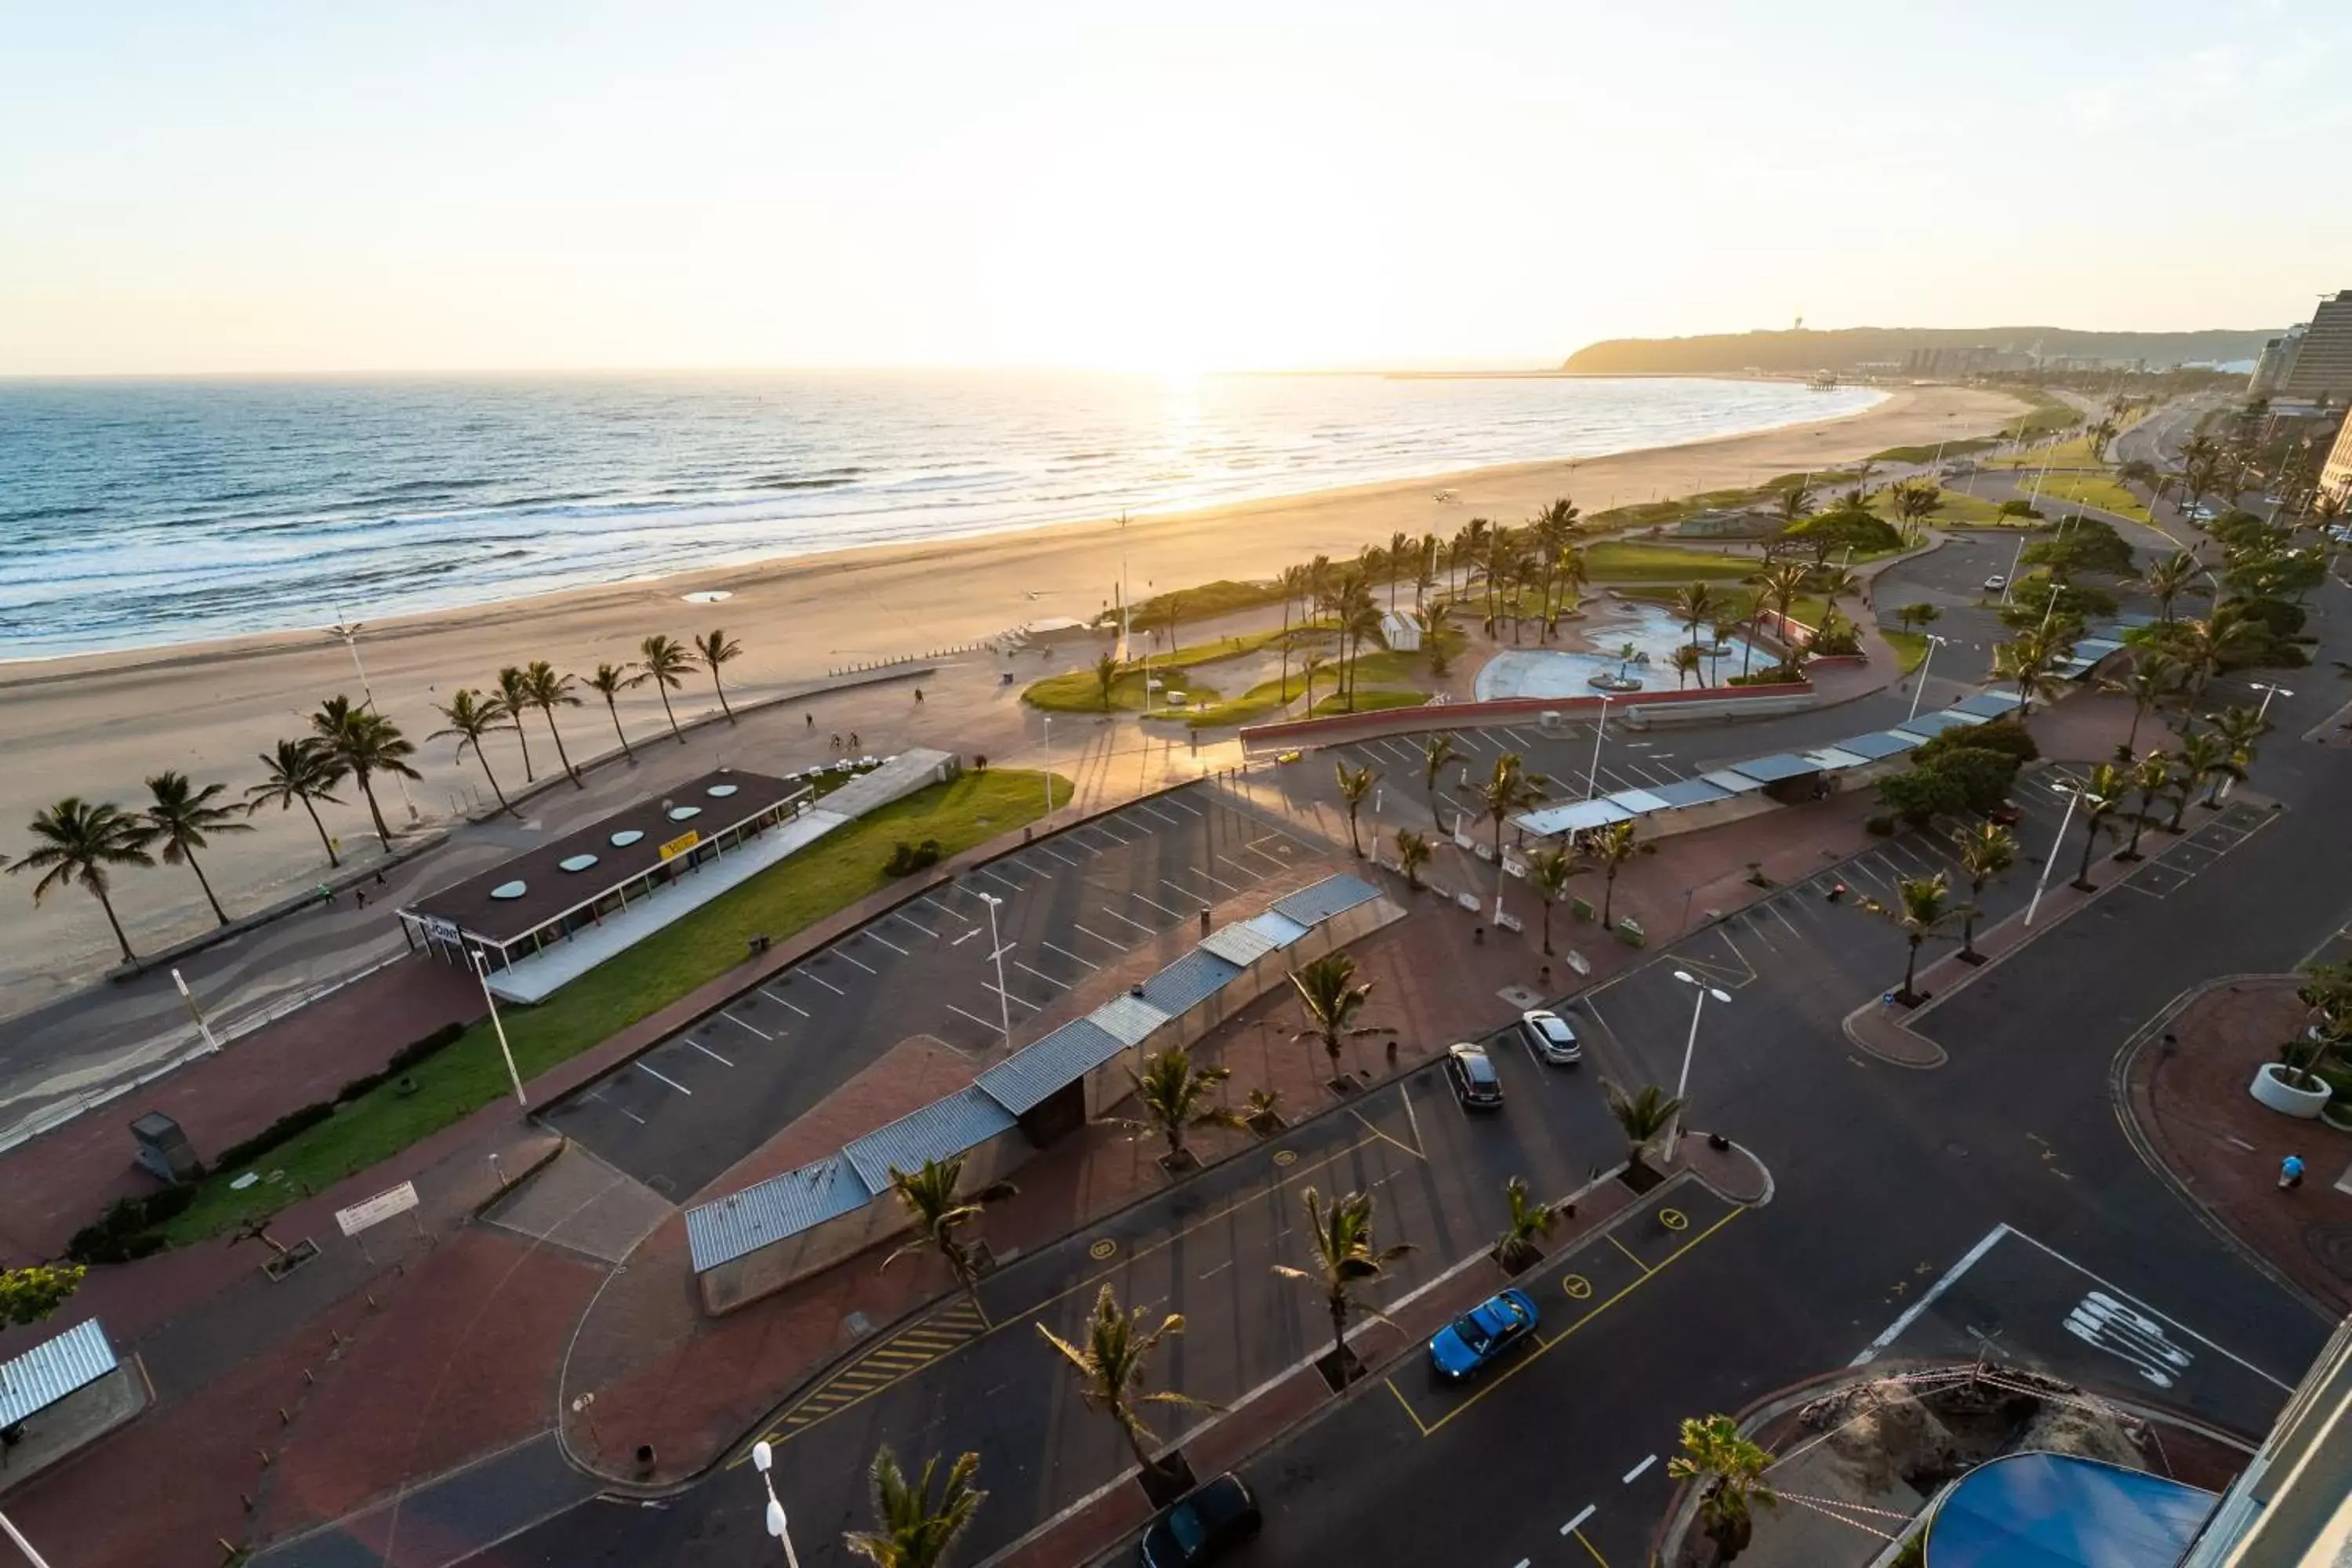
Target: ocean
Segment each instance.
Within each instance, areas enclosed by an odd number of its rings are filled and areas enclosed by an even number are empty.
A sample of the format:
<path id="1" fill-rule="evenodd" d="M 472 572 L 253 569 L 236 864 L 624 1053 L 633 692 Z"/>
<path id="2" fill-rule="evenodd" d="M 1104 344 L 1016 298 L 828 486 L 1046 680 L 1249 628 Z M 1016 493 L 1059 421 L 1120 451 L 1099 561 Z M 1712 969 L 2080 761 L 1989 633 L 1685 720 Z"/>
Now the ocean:
<path id="1" fill-rule="evenodd" d="M 775 373 L 464 379 L 0 382 L 0 659 L 139 647 L 471 604 L 845 547 L 973 535 L 1057 521 L 1156 512 L 1523 460 L 1589 457 L 1742 433 L 1855 411 L 1883 395 L 1864 389 L 1706 380 L 1219 375 L 1181 380 L 1100 373 Z"/>

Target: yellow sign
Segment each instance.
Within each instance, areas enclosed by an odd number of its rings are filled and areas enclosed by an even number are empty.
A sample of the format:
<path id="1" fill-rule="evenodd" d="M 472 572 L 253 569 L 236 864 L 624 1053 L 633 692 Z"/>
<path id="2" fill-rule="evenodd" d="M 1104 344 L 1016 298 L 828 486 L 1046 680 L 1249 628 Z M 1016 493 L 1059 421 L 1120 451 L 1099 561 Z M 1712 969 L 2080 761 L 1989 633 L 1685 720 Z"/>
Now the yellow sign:
<path id="1" fill-rule="evenodd" d="M 671 859 L 694 848 L 700 842 L 698 830 L 689 830 L 680 836 L 660 846 L 658 853 L 661 859 L 665 861 Z"/>
<path id="2" fill-rule="evenodd" d="M 1570 1298 L 1581 1300 L 1590 1298 L 1593 1293 L 1593 1288 L 1590 1280 L 1580 1275 L 1572 1273 L 1566 1276 L 1563 1280 L 1563 1289 Z"/>

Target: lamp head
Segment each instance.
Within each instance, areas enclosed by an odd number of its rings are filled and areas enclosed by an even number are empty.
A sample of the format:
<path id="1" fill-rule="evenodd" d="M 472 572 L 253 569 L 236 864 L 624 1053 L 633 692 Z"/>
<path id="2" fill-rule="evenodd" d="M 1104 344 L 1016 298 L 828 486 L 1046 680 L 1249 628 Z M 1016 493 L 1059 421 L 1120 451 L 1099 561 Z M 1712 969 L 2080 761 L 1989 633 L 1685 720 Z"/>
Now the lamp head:
<path id="1" fill-rule="evenodd" d="M 785 1511 L 782 1504 L 772 1497 L 766 1506 L 765 1521 L 766 1531 L 772 1537 L 782 1539 L 786 1534 L 787 1521 Z"/>
<path id="2" fill-rule="evenodd" d="M 755 1443 L 751 1451 L 751 1458 L 757 1470 L 764 1476 L 771 1470 L 773 1460 L 772 1445 L 764 1439 Z"/>

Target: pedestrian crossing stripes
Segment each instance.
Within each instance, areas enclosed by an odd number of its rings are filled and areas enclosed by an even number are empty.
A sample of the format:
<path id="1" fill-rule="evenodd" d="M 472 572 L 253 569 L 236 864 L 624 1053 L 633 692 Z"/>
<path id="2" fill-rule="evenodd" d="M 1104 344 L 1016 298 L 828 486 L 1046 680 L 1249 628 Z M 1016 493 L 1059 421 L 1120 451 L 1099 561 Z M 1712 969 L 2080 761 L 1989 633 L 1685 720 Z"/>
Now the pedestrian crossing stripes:
<path id="1" fill-rule="evenodd" d="M 840 1411 L 922 1369 L 985 1333 L 991 1325 L 976 1304 L 967 1299 L 946 1306 L 857 1356 L 788 1406 L 766 1437 L 770 1442 L 782 1441 L 817 1425 Z"/>

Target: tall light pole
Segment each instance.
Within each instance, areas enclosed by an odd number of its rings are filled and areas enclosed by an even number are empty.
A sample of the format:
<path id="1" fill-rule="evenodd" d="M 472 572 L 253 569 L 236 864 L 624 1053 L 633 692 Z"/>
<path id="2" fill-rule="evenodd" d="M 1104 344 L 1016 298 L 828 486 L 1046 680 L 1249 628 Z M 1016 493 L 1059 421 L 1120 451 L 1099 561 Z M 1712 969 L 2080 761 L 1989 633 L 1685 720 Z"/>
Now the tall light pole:
<path id="1" fill-rule="evenodd" d="M 206 1054 L 217 1053 L 221 1044 L 210 1029 L 207 1020 L 178 968 L 173 966 L 170 971 L 173 981 L 196 1026 Z"/>
<path id="2" fill-rule="evenodd" d="M 520 1107 L 528 1111 L 529 1105 L 503 1026 L 502 1020 L 494 994 L 488 984 L 487 967 L 482 951 L 478 947 L 472 950 L 473 964 L 485 997 L 500 1050 Z"/>
<path id="3" fill-rule="evenodd" d="M 2021 562 L 2022 551 L 2028 541 L 2021 534 L 2009 574 L 2004 577 L 2000 603 L 2005 605 L 2011 602 L 2011 595 Z"/>
<path id="4" fill-rule="evenodd" d="M 1676 970 L 1673 973 L 1675 980 L 1694 987 L 1696 994 L 1685 1048 L 1675 1097 L 1677 1102 L 1685 1099 L 1691 1069 L 1700 1019 L 1706 1002 L 1711 997 L 1723 1005 L 1733 1000 L 1727 992 L 1707 985 L 1687 971 Z M 1670 1123 L 1667 1157 L 1671 1163 L 1678 1150 L 1683 1111 L 1679 1104 Z"/>
<path id="5" fill-rule="evenodd" d="M 362 688 L 365 708 L 380 713 L 357 648 L 357 635 L 364 626 L 364 622 L 344 621 L 339 606 L 335 606 L 336 623 L 328 630 L 344 642 L 353 663 L 356 675 Z M 412 824 L 417 821 L 417 815 L 402 774 L 394 772 L 394 776 Z"/>
<path id="6" fill-rule="evenodd" d="M 2063 847 L 2066 834 L 2080 798 L 2080 791 L 2065 786 L 2052 786 L 2063 790 L 2069 795 L 2069 805 L 2042 871 L 2021 924 L 2031 928 L 2057 856 Z"/>
<path id="7" fill-rule="evenodd" d="M 2267 710 L 2273 697 L 2283 696 L 2291 698 L 2295 694 L 2290 689 L 2284 689 L 2274 683 L 2250 682 L 2252 689 L 2263 690 L 2265 694 L 2257 710 L 2258 724 L 2266 718 Z"/>
<path id="8" fill-rule="evenodd" d="M 992 959 L 997 978 L 996 989 L 1000 999 L 1001 1026 L 1007 1051 L 1011 1048 L 1009 1009 L 1009 994 L 1006 989 L 1003 959 L 1005 949 L 998 937 L 997 909 L 1002 900 L 999 896 L 981 892 L 976 895 L 988 907 Z"/>
<path id="9" fill-rule="evenodd" d="M 24 1556 L 33 1568 L 49 1568 L 48 1564 L 7 1519 L 5 1514 L 0 1514 L 0 1530 Z"/>
<path id="10" fill-rule="evenodd" d="M 1924 692 L 1925 685 L 1935 651 L 1948 640 L 1933 634 L 1923 634 L 1928 646 L 1918 672 L 1913 700 L 1906 721 L 1906 724 L 1916 716 Z"/>
<path id="11" fill-rule="evenodd" d="M 1612 697 L 1604 692 L 1600 696 L 1601 710 L 1596 731 L 1593 754 L 1588 778 L 1587 800 L 1594 799 L 1597 784 L 1597 772 L 1605 729 L 1607 710 Z"/>
<path id="12" fill-rule="evenodd" d="M 790 1568 L 798 1568 L 797 1559 L 789 1532 L 789 1521 L 784 1509 L 775 1492 L 771 1474 L 773 1459 L 772 1446 L 763 1438 L 753 1446 L 752 1458 L 766 1495 L 765 1525 L 768 1533 L 782 1542 L 785 1560 Z"/>

